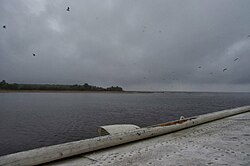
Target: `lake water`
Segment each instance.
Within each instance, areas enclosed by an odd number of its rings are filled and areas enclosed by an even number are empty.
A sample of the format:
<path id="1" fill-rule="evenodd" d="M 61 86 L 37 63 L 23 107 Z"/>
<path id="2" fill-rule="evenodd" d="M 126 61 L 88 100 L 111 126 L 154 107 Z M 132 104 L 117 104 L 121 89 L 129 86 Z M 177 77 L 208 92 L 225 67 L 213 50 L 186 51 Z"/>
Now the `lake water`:
<path id="1" fill-rule="evenodd" d="M 180 116 L 188 117 L 244 105 L 250 105 L 250 93 L 0 93 L 0 155 L 3 155 L 45 146 L 84 139 L 97 136 L 97 126 L 116 124 L 134 124 L 143 127 L 166 122 L 172 120 L 179 119 Z"/>

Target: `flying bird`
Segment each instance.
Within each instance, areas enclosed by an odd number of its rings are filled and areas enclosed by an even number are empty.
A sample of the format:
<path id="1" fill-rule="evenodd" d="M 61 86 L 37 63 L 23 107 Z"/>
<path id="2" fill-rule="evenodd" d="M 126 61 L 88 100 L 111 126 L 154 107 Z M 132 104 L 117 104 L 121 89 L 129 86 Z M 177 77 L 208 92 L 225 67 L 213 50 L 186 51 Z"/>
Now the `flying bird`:
<path id="1" fill-rule="evenodd" d="M 227 68 L 225 68 L 224 67 L 223 72 L 227 70 Z"/>
<path id="2" fill-rule="evenodd" d="M 6 25 L 3 25 L 3 28 L 6 29 Z"/>
<path id="3" fill-rule="evenodd" d="M 200 66 L 197 68 L 201 68 L 201 66 Z"/>
<path id="4" fill-rule="evenodd" d="M 70 8 L 68 6 L 66 10 L 69 11 L 70 11 Z"/>
<path id="5" fill-rule="evenodd" d="M 33 53 L 33 56 L 35 56 L 37 55 Z"/>
<path id="6" fill-rule="evenodd" d="M 236 61 L 240 58 L 236 58 L 236 59 L 233 60 Z"/>
<path id="7" fill-rule="evenodd" d="M 247 36 L 250 37 L 250 34 Z"/>

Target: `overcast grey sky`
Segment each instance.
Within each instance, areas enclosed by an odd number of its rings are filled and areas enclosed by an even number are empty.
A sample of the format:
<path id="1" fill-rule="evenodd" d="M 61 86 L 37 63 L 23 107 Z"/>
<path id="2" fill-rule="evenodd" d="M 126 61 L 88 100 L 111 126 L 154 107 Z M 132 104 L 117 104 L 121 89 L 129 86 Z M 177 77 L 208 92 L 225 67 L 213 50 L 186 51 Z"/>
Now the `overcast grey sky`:
<path id="1" fill-rule="evenodd" d="M 0 0 L 0 79 L 8 82 L 25 83 L 81 84 L 86 83 L 105 87 L 113 85 L 121 86 L 126 90 L 167 90 L 204 91 L 250 91 L 250 36 L 250 0 L 118 0 Z M 65 10 L 70 6 L 70 11 Z M 223 72 L 224 67 L 228 69 Z"/>

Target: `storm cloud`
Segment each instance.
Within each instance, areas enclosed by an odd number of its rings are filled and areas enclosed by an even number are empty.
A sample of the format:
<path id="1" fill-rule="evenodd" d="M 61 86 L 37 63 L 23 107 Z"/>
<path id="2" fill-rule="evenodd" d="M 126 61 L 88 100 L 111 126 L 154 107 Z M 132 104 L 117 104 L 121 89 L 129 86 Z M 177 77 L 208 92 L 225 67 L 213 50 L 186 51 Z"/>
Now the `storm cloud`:
<path id="1" fill-rule="evenodd" d="M 250 1 L 244 0 L 208 0 L 204 1 L 196 0 L 183 1 L 179 0 L 108 0 L 103 1 L 95 0 L 74 0 L 70 1 L 54 0 L 0 0 L 0 79 L 9 82 L 24 83 L 91 84 L 105 87 L 113 85 L 120 85 L 126 90 L 152 90 L 219 91 L 250 91 Z M 70 7 L 70 11 L 66 11 L 67 7 Z M 224 67 L 228 69 L 223 72 Z"/>

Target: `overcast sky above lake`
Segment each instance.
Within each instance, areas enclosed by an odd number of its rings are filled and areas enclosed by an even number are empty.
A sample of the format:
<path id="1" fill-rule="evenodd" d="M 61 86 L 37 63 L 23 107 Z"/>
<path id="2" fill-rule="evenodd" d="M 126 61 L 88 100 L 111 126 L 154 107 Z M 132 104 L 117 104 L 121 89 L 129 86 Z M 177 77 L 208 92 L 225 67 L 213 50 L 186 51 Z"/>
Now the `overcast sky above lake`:
<path id="1" fill-rule="evenodd" d="M 167 90 L 204 91 L 250 91 L 250 0 L 244 0 L 161 0 L 0 0 L 0 79 L 13 83 L 45 83 L 68 84 L 81 84 L 85 83 L 105 87 L 113 85 L 121 86 L 126 90 Z M 71 11 L 66 11 L 68 6 Z"/>

